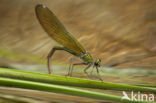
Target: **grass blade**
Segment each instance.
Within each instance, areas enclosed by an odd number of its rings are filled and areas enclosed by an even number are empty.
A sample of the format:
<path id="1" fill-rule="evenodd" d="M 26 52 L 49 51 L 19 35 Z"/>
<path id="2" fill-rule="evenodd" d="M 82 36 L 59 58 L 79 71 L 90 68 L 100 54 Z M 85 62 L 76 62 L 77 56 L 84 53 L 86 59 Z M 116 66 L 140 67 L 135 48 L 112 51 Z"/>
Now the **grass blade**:
<path id="1" fill-rule="evenodd" d="M 156 95 L 156 88 L 149 87 L 133 86 L 135 85 L 122 84 L 116 83 L 104 82 L 92 80 L 83 79 L 79 78 L 68 77 L 55 75 L 52 75 L 40 73 L 29 72 L 25 71 L 17 70 L 10 69 L 0 68 L 0 77 L 4 77 L 16 79 L 25 80 L 40 82 L 52 84 L 63 85 L 73 86 L 80 87 L 88 88 L 103 89 L 109 90 L 124 91 L 136 91 L 145 92 L 143 91 L 148 92 L 155 93 Z"/>
<path id="2" fill-rule="evenodd" d="M 4 78 L 0 77 L 0 85 L 2 86 L 13 87 L 20 88 L 29 89 L 43 91 L 51 92 L 55 93 L 59 93 L 71 95 L 84 97 L 97 99 L 104 100 L 114 101 L 118 102 L 127 103 L 147 103 L 147 102 L 141 102 L 128 100 L 126 99 L 122 100 L 120 96 L 118 96 L 107 94 L 96 92 L 85 90 L 72 88 L 70 87 L 61 86 L 50 84 L 43 83 L 37 82 L 28 81 L 22 80 L 12 79 L 8 78 Z M 148 103 L 151 103 L 150 102 L 148 102 Z M 151 102 L 152 103 L 153 103 L 155 102 Z"/>

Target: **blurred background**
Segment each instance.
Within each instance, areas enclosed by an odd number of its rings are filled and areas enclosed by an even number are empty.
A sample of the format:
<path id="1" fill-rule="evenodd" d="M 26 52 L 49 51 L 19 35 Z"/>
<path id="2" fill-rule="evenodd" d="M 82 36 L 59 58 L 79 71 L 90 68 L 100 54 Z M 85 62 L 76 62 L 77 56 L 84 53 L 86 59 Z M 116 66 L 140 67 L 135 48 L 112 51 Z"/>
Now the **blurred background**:
<path id="1" fill-rule="evenodd" d="M 47 6 L 50 10 L 54 12 L 59 19 L 64 25 L 67 29 L 82 44 L 86 50 L 92 54 L 94 58 L 101 58 L 102 62 L 103 71 L 107 71 L 101 75 L 104 75 L 106 81 L 115 82 L 119 82 L 152 84 L 156 84 L 156 40 L 156 1 L 154 0 L 149 1 L 145 0 L 119 0 L 115 1 L 111 0 L 46 0 L 0 0 L 0 66 L 3 67 L 28 70 L 40 72 L 47 72 L 46 62 L 46 58 L 49 52 L 53 46 L 58 45 L 54 40 L 47 35 L 40 25 L 36 17 L 34 9 L 37 4 L 43 4 Z M 67 74 L 67 70 L 69 63 L 70 58 L 73 57 L 72 55 L 63 51 L 57 51 L 53 57 L 54 70 L 54 74 L 62 75 Z M 83 70 L 80 68 L 81 74 L 75 72 L 75 76 L 80 77 L 82 76 Z M 125 76 L 128 80 L 124 78 Z"/>

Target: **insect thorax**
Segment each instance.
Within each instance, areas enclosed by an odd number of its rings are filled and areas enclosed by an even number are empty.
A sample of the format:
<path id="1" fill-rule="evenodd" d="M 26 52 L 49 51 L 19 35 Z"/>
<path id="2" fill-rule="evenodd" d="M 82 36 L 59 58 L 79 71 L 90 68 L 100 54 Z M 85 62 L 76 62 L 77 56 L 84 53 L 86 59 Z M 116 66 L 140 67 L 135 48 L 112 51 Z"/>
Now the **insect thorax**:
<path id="1" fill-rule="evenodd" d="M 81 54 L 80 59 L 84 60 L 86 62 L 94 62 L 93 58 L 90 53 L 86 52 L 87 53 L 82 54 L 84 53 Z"/>

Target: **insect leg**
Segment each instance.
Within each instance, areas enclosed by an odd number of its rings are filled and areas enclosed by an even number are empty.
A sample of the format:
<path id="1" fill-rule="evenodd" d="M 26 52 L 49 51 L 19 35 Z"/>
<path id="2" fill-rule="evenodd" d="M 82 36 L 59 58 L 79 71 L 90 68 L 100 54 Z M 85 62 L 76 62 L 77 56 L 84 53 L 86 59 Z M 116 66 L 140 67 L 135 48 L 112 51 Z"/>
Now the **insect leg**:
<path id="1" fill-rule="evenodd" d="M 92 63 L 91 63 L 84 69 L 84 73 L 86 73 L 88 77 L 89 77 L 89 76 L 87 72 L 87 70 L 91 67 Z"/>
<path id="2" fill-rule="evenodd" d="M 100 80 L 103 81 L 99 73 L 98 67 L 96 67 L 97 73 Z"/>
<path id="3" fill-rule="evenodd" d="M 70 76 L 72 76 L 72 72 L 75 65 L 86 65 L 88 64 L 83 62 L 81 63 L 77 63 L 73 64 L 71 69 Z"/>
<path id="4" fill-rule="evenodd" d="M 93 66 L 91 71 L 90 74 L 90 78 L 92 78 L 92 74 L 94 69 L 94 66 Z"/>
<path id="5" fill-rule="evenodd" d="M 52 72 L 51 63 L 51 58 L 55 51 L 58 50 L 65 50 L 64 47 L 56 46 L 54 47 L 53 47 L 51 51 L 49 53 L 47 57 L 48 62 L 48 66 L 49 74 L 53 73 Z"/>
<path id="6" fill-rule="evenodd" d="M 69 70 L 68 71 L 68 75 L 66 76 L 69 76 L 70 75 L 72 62 L 73 60 L 76 61 L 81 62 L 81 61 L 72 57 L 70 60 Z"/>

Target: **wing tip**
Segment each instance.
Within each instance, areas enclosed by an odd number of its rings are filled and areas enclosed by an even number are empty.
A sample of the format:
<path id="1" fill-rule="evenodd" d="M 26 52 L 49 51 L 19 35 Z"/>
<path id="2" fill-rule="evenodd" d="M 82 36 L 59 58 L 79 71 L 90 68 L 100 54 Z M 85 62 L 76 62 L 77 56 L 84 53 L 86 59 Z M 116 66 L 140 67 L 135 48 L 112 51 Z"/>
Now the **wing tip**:
<path id="1" fill-rule="evenodd" d="M 47 8 L 45 5 L 41 4 L 37 4 L 35 8 L 37 9 L 40 8 Z"/>
<path id="2" fill-rule="evenodd" d="M 40 11 L 44 9 L 48 9 L 47 8 L 45 5 L 41 4 L 37 4 L 35 7 L 35 12 L 38 17 Z"/>

